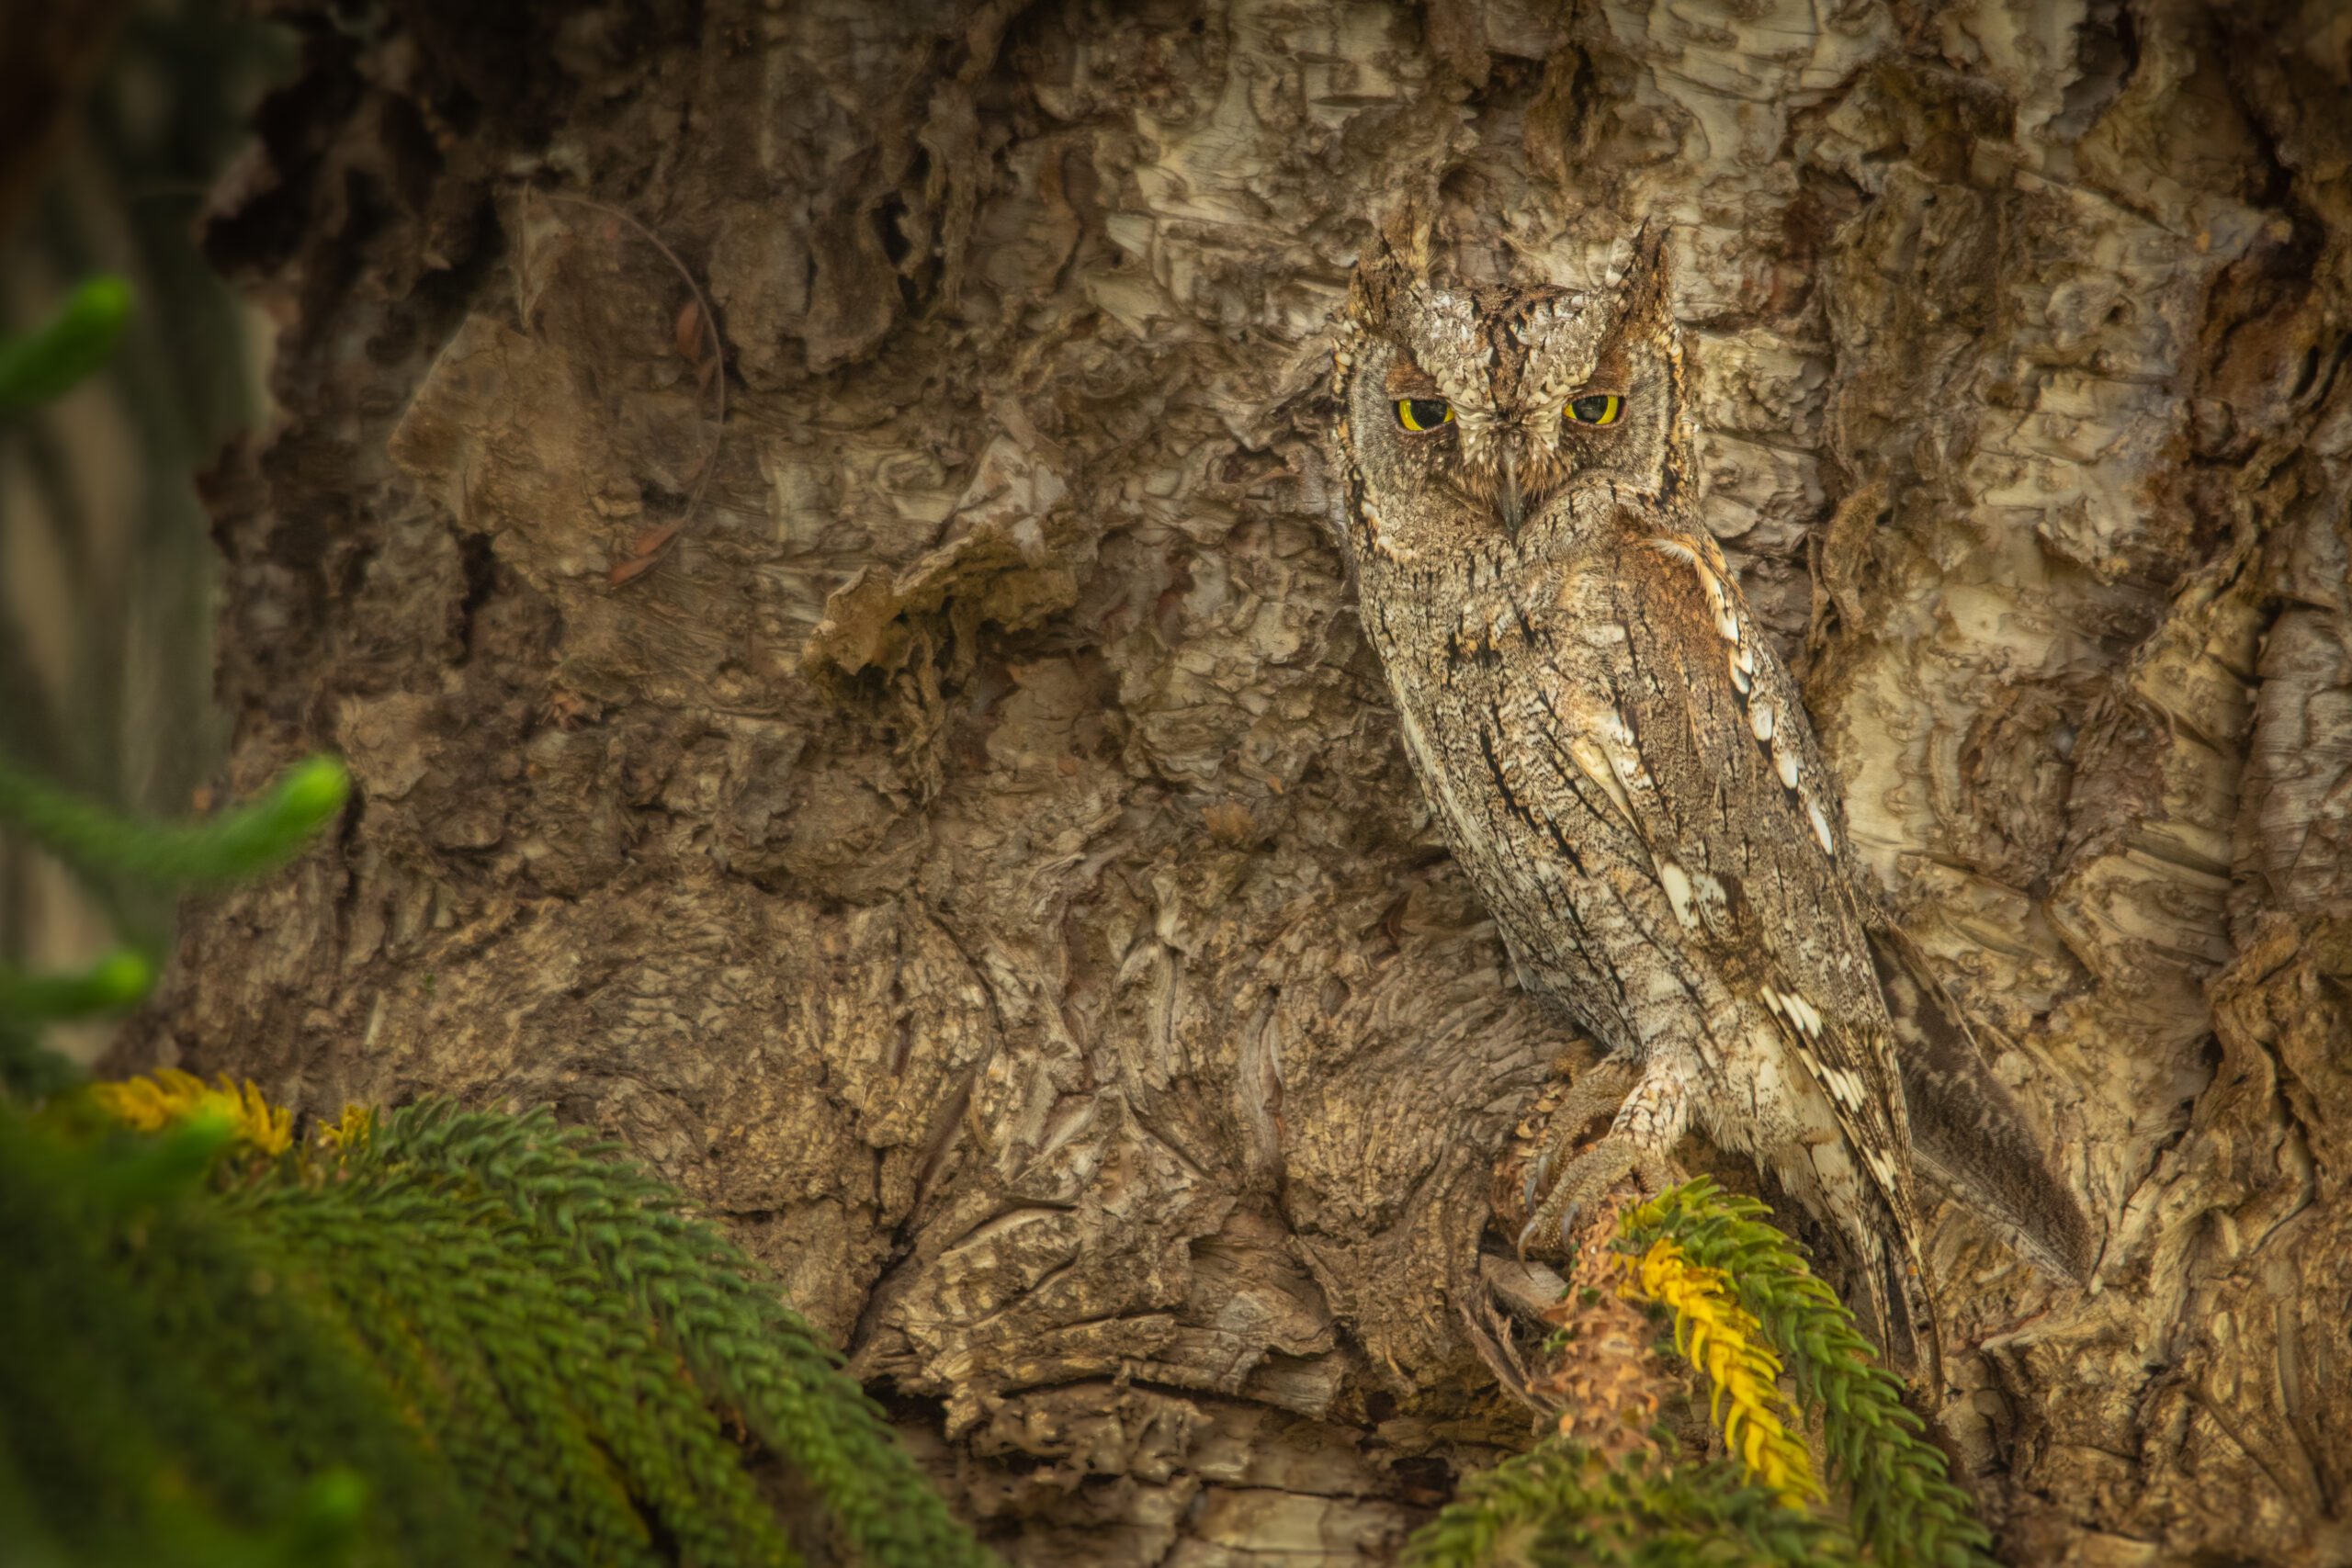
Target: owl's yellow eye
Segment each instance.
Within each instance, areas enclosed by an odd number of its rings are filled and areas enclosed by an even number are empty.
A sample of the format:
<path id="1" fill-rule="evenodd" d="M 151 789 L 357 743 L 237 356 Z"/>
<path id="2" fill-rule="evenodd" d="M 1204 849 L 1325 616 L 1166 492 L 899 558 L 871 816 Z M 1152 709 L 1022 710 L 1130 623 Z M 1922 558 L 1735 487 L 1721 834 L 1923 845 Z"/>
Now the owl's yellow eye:
<path id="1" fill-rule="evenodd" d="M 1575 400 L 1568 404 L 1565 412 L 1567 422 L 1600 426 L 1611 425 L 1619 419 L 1623 400 L 1616 395 L 1592 395 Z"/>
<path id="2" fill-rule="evenodd" d="M 1399 399 L 1395 405 L 1396 417 L 1400 424 L 1408 431 L 1422 432 L 1432 430 L 1453 421 L 1455 413 L 1449 403 L 1442 399 Z"/>

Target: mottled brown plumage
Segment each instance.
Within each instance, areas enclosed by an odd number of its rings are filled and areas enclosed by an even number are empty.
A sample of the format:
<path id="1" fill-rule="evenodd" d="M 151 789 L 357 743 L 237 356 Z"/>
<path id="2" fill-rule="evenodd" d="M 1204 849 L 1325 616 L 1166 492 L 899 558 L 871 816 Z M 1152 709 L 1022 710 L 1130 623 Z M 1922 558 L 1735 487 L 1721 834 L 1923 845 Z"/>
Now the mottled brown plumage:
<path id="1" fill-rule="evenodd" d="M 1989 1204 L 2047 1260 L 2081 1271 L 2088 1230 L 1929 981 L 1909 986 L 1904 1029 L 1889 1014 L 1871 933 L 1894 941 L 1847 840 L 1840 800 L 1792 680 L 1758 630 L 1700 513 L 1694 445 L 1662 228 L 1637 239 L 1623 285 L 1598 297 L 1547 287 L 1471 290 L 1436 279 L 1416 244 L 1384 245 L 1357 269 L 1335 357 L 1332 451 L 1363 620 L 1383 659 L 1417 774 L 1530 987 L 1565 1005 L 1609 1050 L 1611 1092 L 1630 1081 L 1607 1135 L 1566 1163 L 1528 1229 L 1544 1241 L 1630 1170 L 1654 1185 L 1671 1179 L 1670 1151 L 1693 1116 L 1723 1147 L 1750 1154 L 1841 1238 L 1894 1354 L 1939 1379 L 1938 1340 L 1921 1250 L 1900 1041 L 1937 1048 L 1924 1079 L 1964 1102 L 1959 1122 L 2032 1168 L 2018 1201 Z"/>

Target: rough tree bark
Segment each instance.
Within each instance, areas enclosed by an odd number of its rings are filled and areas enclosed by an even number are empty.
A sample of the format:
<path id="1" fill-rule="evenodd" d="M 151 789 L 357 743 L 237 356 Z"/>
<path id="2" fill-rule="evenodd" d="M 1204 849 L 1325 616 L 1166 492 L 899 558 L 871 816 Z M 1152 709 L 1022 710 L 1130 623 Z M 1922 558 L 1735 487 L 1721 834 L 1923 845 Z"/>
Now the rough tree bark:
<path id="1" fill-rule="evenodd" d="M 845 1348 L 970 1516 L 1024 1563 L 1382 1560 L 1464 1471 L 1525 1441 L 1530 1424 L 1488 1370 L 1501 1241 L 1485 1228 L 1496 1161 L 1573 1041 L 1524 994 L 1424 816 L 1343 585 L 1317 454 L 1326 316 L 1377 216 L 1408 197 L 1431 204 L 1465 265 L 1593 283 L 1642 215 L 1669 218 L 1703 391 L 1713 526 L 1802 679 L 1872 862 L 2086 1193 L 2107 1240 L 2092 1290 L 2053 1289 L 1947 1205 L 1933 1224 L 1962 1391 L 1944 1416 L 2020 1562 L 2351 1562 L 2352 674 L 2345 498 L 2352 458 L 2352 22 L 2333 0 L 2213 6 L 2176 0 L 1333 4 L 1321 0 L 890 6 L 628 0 L 567 9 L 399 0 L 373 13 L 281 0 L 311 51 L 211 222 L 215 254 L 282 313 L 278 423 L 211 481 L 228 583 L 220 673 L 240 789 L 318 745 L 350 757 L 359 795 L 344 833 L 282 880 L 192 912 L 175 980 L 133 1051 L 254 1077 L 310 1110 L 434 1092 L 559 1110 L 624 1137 L 733 1223 Z M 546 195 L 587 196 L 640 219 L 710 295 L 727 343 L 724 442 L 684 275 L 626 222 Z"/>

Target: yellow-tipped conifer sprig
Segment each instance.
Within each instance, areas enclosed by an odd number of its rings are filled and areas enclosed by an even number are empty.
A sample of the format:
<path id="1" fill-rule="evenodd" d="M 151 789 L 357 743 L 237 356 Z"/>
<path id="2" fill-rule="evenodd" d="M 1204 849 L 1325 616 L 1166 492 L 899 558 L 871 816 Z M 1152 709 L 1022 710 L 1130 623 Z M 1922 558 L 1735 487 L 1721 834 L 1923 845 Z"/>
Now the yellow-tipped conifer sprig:
<path id="1" fill-rule="evenodd" d="M 1660 1236 L 1672 1237 L 1695 1262 L 1719 1269 L 1783 1355 L 1800 1404 L 1823 1416 L 1823 1450 L 1848 1493 L 1852 1529 L 1882 1561 L 1939 1568 L 1988 1568 L 1992 1562 L 1989 1534 L 1976 1518 L 1971 1499 L 1950 1477 L 1943 1453 L 1924 1437 L 1921 1420 L 1902 1404 L 1902 1382 L 1884 1368 L 1835 1293 L 1811 1271 L 1796 1246 L 1763 1218 L 1770 1211 L 1756 1200 L 1729 1193 L 1702 1179 L 1673 1190 L 1626 1213 L 1622 1234 L 1640 1247 Z"/>
<path id="2" fill-rule="evenodd" d="M 1793 1508 L 1825 1500 L 1804 1439 L 1792 1430 L 1792 1416 L 1778 1385 L 1782 1364 L 1763 1338 L 1761 1324 L 1735 1299 L 1722 1271 L 1695 1264 L 1672 1239 L 1660 1235 L 1639 1258 L 1622 1257 L 1627 1277 L 1622 1289 L 1671 1311 L 1676 1350 L 1707 1376 L 1710 1386 L 1710 1416 L 1731 1454 L 1758 1480 Z"/>
<path id="3" fill-rule="evenodd" d="M 376 1113 L 372 1108 L 349 1103 L 335 1122 L 320 1125 L 315 1129 L 314 1139 L 324 1149 L 340 1155 L 354 1151 L 372 1135 Z"/>

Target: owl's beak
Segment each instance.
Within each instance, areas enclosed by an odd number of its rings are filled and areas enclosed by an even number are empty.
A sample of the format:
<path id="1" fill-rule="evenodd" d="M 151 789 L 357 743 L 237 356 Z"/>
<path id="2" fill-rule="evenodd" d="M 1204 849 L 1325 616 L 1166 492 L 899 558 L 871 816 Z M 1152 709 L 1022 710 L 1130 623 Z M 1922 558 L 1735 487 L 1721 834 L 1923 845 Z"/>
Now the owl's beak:
<path id="1" fill-rule="evenodd" d="M 1518 473 L 1518 460 L 1515 444 L 1506 442 L 1501 448 L 1501 484 L 1497 504 L 1508 538 L 1514 544 L 1523 520 L 1524 506 Z"/>

